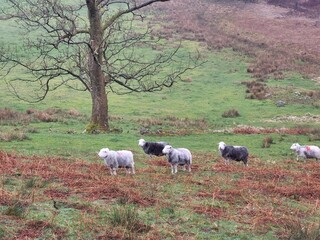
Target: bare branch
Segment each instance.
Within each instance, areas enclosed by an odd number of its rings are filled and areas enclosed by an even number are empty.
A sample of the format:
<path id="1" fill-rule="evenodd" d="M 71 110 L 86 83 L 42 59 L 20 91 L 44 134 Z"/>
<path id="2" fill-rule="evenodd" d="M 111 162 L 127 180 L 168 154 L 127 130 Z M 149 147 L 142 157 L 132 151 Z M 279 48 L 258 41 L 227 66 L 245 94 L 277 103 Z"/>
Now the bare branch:
<path id="1" fill-rule="evenodd" d="M 110 20 L 106 21 L 102 28 L 105 30 L 111 26 L 115 21 L 124 15 L 129 13 L 133 13 L 133 12 L 143 8 L 157 2 L 166 2 L 170 0 L 151 0 L 149 1 L 148 1 L 139 5 L 136 5 L 136 3 L 133 7 L 129 7 L 129 3 L 125 2 L 128 6 L 128 7 L 126 10 L 120 11 L 109 19 Z M 103 0 L 102 2 L 104 2 Z M 113 1 L 112 3 L 114 3 Z"/>

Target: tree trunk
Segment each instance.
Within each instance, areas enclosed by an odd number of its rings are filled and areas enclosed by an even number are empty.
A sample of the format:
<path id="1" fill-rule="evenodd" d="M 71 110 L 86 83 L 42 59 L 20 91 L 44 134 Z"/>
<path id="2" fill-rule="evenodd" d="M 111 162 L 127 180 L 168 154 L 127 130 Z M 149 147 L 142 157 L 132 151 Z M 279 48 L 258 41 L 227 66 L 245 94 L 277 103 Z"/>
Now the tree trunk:
<path id="1" fill-rule="evenodd" d="M 91 84 L 92 110 L 91 123 L 95 126 L 100 130 L 105 131 L 109 130 L 108 115 L 108 105 L 106 91 L 105 87 L 106 83 L 106 79 L 103 72 L 101 67 L 102 63 L 103 51 L 103 30 L 101 24 L 101 16 L 99 10 L 96 5 L 96 0 L 86 0 L 87 5 L 88 9 L 88 15 L 90 23 L 90 46 L 88 56 L 89 73 Z"/>
<path id="2" fill-rule="evenodd" d="M 108 107 L 107 96 L 105 91 L 104 84 L 103 84 L 102 88 L 97 86 L 98 85 L 94 85 L 91 93 L 92 101 L 92 109 L 91 122 L 95 127 L 96 125 L 99 130 L 105 131 L 109 131 L 108 116 Z"/>

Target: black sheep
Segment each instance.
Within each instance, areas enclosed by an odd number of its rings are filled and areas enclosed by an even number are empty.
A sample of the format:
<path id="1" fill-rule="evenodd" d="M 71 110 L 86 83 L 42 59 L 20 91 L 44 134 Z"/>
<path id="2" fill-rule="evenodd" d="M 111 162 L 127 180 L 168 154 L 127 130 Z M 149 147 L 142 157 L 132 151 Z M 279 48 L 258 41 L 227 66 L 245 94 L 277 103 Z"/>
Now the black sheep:
<path id="1" fill-rule="evenodd" d="M 248 150 L 246 147 L 242 146 L 231 146 L 227 145 L 223 142 L 220 142 L 219 145 L 219 150 L 221 154 L 221 156 L 225 159 L 225 163 L 228 164 L 230 159 L 231 160 L 238 161 L 242 161 L 247 167 L 248 165 L 248 154 L 249 156 Z"/>
<path id="2" fill-rule="evenodd" d="M 151 157 L 152 155 L 157 156 L 161 156 L 165 155 L 162 151 L 165 146 L 168 145 L 166 142 L 147 142 L 143 139 L 140 139 L 138 144 L 144 151 L 147 154 Z"/>

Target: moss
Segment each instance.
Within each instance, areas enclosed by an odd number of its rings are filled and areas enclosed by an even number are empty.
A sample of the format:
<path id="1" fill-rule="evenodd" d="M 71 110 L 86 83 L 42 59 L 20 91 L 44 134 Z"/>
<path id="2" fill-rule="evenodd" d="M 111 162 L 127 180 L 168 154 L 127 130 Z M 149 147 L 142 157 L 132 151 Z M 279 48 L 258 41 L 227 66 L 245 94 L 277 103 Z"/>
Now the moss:
<path id="1" fill-rule="evenodd" d="M 86 133 L 93 134 L 97 134 L 101 132 L 101 130 L 98 124 L 90 122 L 86 127 L 85 130 Z"/>

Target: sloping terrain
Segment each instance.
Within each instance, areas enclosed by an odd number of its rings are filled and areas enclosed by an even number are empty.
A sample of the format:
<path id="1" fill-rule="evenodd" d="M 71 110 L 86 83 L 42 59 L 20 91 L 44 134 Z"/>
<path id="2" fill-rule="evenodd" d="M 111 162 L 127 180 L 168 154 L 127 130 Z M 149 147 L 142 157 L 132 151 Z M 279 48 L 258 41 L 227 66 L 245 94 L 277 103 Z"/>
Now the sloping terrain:
<path id="1" fill-rule="evenodd" d="M 316 11 L 315 5 L 319 8 L 319 4 L 300 5 L 305 7 L 300 11 L 290 8 L 292 4 L 285 4 L 281 1 L 272 1 L 273 5 L 265 2 L 255 3 L 247 3 L 240 1 L 209 1 L 199 0 L 195 1 L 187 0 L 178 0 L 162 6 L 162 10 L 166 13 L 161 19 L 157 18 L 158 21 L 168 20 L 169 24 L 158 33 L 172 37 L 176 31 L 185 39 L 190 39 L 204 42 L 209 48 L 217 48 L 230 47 L 236 50 L 252 56 L 254 60 L 248 70 L 253 73 L 253 76 L 259 79 L 265 79 L 269 77 L 284 78 L 284 71 L 297 71 L 318 81 L 320 74 L 319 61 L 320 63 L 320 27 L 318 18 L 311 18 L 309 13 Z M 311 10 L 308 13 L 305 9 Z"/>

